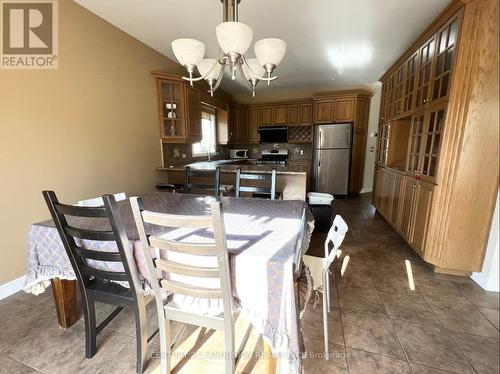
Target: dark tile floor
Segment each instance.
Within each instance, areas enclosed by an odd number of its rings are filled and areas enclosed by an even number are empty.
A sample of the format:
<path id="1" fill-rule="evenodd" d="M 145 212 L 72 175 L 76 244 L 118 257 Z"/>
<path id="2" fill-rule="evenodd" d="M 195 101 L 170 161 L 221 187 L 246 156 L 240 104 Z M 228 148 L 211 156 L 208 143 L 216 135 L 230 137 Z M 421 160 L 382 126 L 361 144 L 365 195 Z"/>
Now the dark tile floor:
<path id="1" fill-rule="evenodd" d="M 332 270 L 332 310 L 329 314 L 329 328 L 331 360 L 317 358 L 323 349 L 321 305 L 311 302 L 303 317 L 303 327 L 306 350 L 305 370 L 306 374 L 337 373 L 499 373 L 499 294 L 484 291 L 469 279 L 433 273 L 430 269 L 373 209 L 367 195 L 356 198 L 335 201 L 336 213 L 345 217 L 350 229 L 342 247 L 342 253 Z M 92 360 L 84 359 L 84 334 L 82 320 L 66 331 L 57 326 L 51 293 L 47 292 L 37 297 L 20 292 L 0 302 L 0 373 L 134 373 L 135 345 L 133 321 L 130 313 L 124 312 L 104 330 L 98 339 L 98 352 Z M 204 332 L 196 329 L 186 334 L 178 351 L 196 350 L 201 355 L 221 346 L 223 341 L 221 334 L 215 333 L 206 338 L 200 338 Z M 176 373 L 223 373 L 223 361 L 210 358 L 198 358 L 189 360 L 176 359 Z M 255 354 L 262 351 L 262 341 L 254 332 L 245 348 L 246 356 L 237 366 L 237 373 L 263 373 L 263 361 Z M 308 254 L 321 254 L 324 237 L 315 234 Z M 159 373 L 159 360 L 151 359 L 146 372 Z M 245 330 L 245 321 L 238 321 L 237 345 Z M 408 279 L 407 262 L 411 268 L 414 285 L 412 290 Z M 149 308 L 151 325 L 155 323 L 155 309 Z M 150 348 L 151 353 L 159 351 L 156 340 Z M 108 309 L 101 305 L 99 312 L 101 318 Z"/>

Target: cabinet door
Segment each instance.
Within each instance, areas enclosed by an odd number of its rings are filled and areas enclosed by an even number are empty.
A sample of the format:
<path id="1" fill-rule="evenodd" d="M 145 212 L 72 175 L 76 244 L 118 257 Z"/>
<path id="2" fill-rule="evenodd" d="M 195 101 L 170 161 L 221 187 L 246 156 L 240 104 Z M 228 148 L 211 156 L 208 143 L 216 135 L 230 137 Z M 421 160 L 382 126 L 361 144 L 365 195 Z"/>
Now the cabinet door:
<path id="1" fill-rule="evenodd" d="M 416 100 L 415 104 L 416 108 L 419 108 L 426 103 L 430 101 L 431 97 L 431 80 L 433 65 L 435 50 L 435 36 L 432 36 L 419 50 L 418 54 L 419 52 L 417 75 Z"/>
<path id="2" fill-rule="evenodd" d="M 288 106 L 286 105 L 281 105 L 279 106 L 275 106 L 271 109 L 273 109 L 273 122 L 271 122 L 275 125 L 284 125 L 288 124 L 289 119 L 288 118 Z"/>
<path id="3" fill-rule="evenodd" d="M 158 97 L 160 108 L 160 129 L 161 137 L 163 142 L 182 143 L 186 143 L 186 112 L 184 109 L 185 101 L 184 88 L 184 84 L 182 83 L 159 79 L 157 80 L 158 88 Z"/>
<path id="4" fill-rule="evenodd" d="M 411 240 L 411 244 L 422 253 L 424 252 L 425 248 L 424 248 L 426 236 L 431 205 L 434 187 L 430 184 L 420 181 L 415 190 L 415 200 L 413 212 L 413 226 Z"/>
<path id="5" fill-rule="evenodd" d="M 289 115 L 289 119 L 288 123 L 291 125 L 295 125 L 300 124 L 300 105 L 298 104 L 292 104 L 288 106 Z"/>
<path id="6" fill-rule="evenodd" d="M 185 88 L 186 96 L 186 118 L 187 122 L 186 124 L 188 135 L 188 142 L 197 142 L 202 139 L 201 118 L 201 95 L 199 90 L 186 84 Z"/>
<path id="7" fill-rule="evenodd" d="M 333 98 L 328 100 L 319 100 L 315 102 L 315 123 L 328 123 L 333 122 L 334 102 Z"/>
<path id="8" fill-rule="evenodd" d="M 307 103 L 309 104 L 301 104 L 300 107 L 299 118 L 300 124 L 308 125 L 312 124 L 313 120 L 313 118 L 312 114 L 313 110 L 312 103 Z"/>
<path id="9" fill-rule="evenodd" d="M 350 122 L 354 121 L 354 99 L 350 98 L 346 99 L 335 99 L 334 108 L 334 120 L 337 122 L 341 122 L 343 121 Z"/>
<path id="10" fill-rule="evenodd" d="M 225 145 L 229 143 L 230 134 L 229 121 L 229 116 L 227 110 L 216 109 L 216 130 L 217 144 Z"/>
<path id="11" fill-rule="evenodd" d="M 247 106 L 237 105 L 236 112 L 236 136 L 235 141 L 239 143 L 246 143 L 248 140 L 248 134 L 247 136 L 248 128 L 248 119 Z"/>
<path id="12" fill-rule="evenodd" d="M 402 112 L 403 103 L 403 99 L 404 93 L 403 94 L 404 82 L 404 75 L 405 65 L 402 65 L 394 74 L 394 81 L 393 96 L 391 113 L 395 117 L 399 116 Z"/>
<path id="13" fill-rule="evenodd" d="M 262 107 L 261 109 L 260 107 L 261 115 L 261 126 L 272 126 L 273 124 L 273 107 Z"/>
<path id="14" fill-rule="evenodd" d="M 414 194 L 416 187 L 416 183 L 415 178 L 405 177 L 403 183 L 402 196 L 400 196 L 401 212 L 401 217 L 399 225 L 399 230 L 403 237 L 409 242 L 411 242 L 412 218 L 412 213 L 413 206 Z"/>
<path id="15" fill-rule="evenodd" d="M 404 90 L 402 106 L 402 110 L 404 113 L 408 113 L 412 111 L 413 106 L 415 86 L 415 81 L 417 68 L 418 54 L 417 52 L 406 61 L 405 66 L 404 86 Z"/>
<path id="16" fill-rule="evenodd" d="M 249 142 L 254 143 L 258 143 L 259 140 L 258 129 L 261 124 L 261 116 L 262 112 L 257 108 L 250 108 L 248 111 L 248 138 Z"/>
<path id="17" fill-rule="evenodd" d="M 374 180 L 374 184 L 375 188 L 373 194 L 373 202 L 375 206 L 380 213 L 381 203 L 381 197 L 382 193 L 381 186 L 382 170 L 379 168 L 377 168 L 375 173 Z"/>
<path id="18" fill-rule="evenodd" d="M 435 100 L 448 97 L 450 80 L 456 53 L 456 45 L 460 20 L 460 16 L 456 16 L 439 30 L 437 34 L 436 61 L 433 77 L 433 85 L 432 100 Z"/>
<path id="19" fill-rule="evenodd" d="M 437 173 L 440 151 L 442 133 L 445 122 L 446 110 L 447 104 L 442 104 L 434 109 L 430 109 L 425 118 L 424 131 L 422 142 L 423 142 L 422 163 L 420 171 L 421 175 L 430 179 L 435 179 Z"/>
<path id="20" fill-rule="evenodd" d="M 391 176 L 392 184 L 392 188 L 390 202 L 391 207 L 390 210 L 390 215 L 389 220 L 391 224 L 395 227 L 397 227 L 398 220 L 398 216 L 400 203 L 401 189 L 403 177 L 397 173 L 393 173 Z"/>
<path id="21" fill-rule="evenodd" d="M 424 120 L 425 118 L 424 113 L 420 112 L 413 116 L 411 125 L 409 143 L 407 162 L 407 166 L 406 169 L 408 172 L 419 173 L 421 165 L 422 141 L 424 130 Z"/>

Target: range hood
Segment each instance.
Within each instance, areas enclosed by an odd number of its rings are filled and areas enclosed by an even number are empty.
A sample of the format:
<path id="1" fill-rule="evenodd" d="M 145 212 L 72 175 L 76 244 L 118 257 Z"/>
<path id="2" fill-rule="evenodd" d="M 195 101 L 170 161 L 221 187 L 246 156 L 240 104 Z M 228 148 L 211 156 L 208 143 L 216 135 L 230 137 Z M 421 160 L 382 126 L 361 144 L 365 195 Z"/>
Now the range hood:
<path id="1" fill-rule="evenodd" d="M 259 133 L 260 143 L 288 143 L 288 128 L 285 126 L 268 126 L 266 127 L 259 127 L 258 131 Z"/>

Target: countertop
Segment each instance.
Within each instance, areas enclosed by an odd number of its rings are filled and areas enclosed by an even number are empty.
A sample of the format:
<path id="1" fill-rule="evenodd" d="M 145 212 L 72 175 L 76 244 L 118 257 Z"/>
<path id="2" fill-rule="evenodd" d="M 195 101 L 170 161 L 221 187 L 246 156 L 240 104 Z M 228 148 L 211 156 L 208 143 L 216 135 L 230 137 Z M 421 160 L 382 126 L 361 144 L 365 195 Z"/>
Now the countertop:
<path id="1" fill-rule="evenodd" d="M 157 170 L 162 171 L 184 171 L 186 166 L 190 166 L 192 169 L 201 170 L 213 170 L 217 167 L 220 167 L 221 171 L 228 173 L 235 172 L 239 167 L 242 171 L 260 173 L 269 173 L 275 168 L 278 174 L 300 174 L 310 172 L 309 168 L 305 165 L 257 165 L 255 159 L 247 159 L 241 160 L 233 159 L 231 160 L 220 160 L 196 162 L 184 165 L 180 164 L 169 167 L 158 167 Z"/>

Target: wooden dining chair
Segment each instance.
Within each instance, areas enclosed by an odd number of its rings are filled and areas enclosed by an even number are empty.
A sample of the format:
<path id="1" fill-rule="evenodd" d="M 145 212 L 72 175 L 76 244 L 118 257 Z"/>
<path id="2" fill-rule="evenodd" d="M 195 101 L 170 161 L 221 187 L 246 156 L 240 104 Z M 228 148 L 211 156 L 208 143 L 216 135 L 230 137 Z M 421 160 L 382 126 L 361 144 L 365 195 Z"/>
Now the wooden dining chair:
<path id="1" fill-rule="evenodd" d="M 238 167 L 236 175 L 236 181 L 235 196 L 240 197 L 240 192 L 250 192 L 257 196 L 261 195 L 262 197 L 269 196 L 271 200 L 276 200 L 276 171 L 274 168 L 270 174 L 258 173 L 242 173 Z M 243 186 L 241 182 L 245 180 L 262 181 L 269 181 L 269 187 L 255 186 Z"/>
<path id="2" fill-rule="evenodd" d="M 329 359 L 328 350 L 328 317 L 327 313 L 330 312 L 330 296 L 329 273 L 330 266 L 337 256 L 338 250 L 343 241 L 349 227 L 340 215 L 336 215 L 332 225 L 327 235 L 324 245 L 324 257 L 318 257 L 307 255 L 303 255 L 303 263 L 310 269 L 312 277 L 314 281 L 314 288 L 323 294 L 323 301 L 322 305 L 323 309 L 324 339 L 325 358 Z M 329 250 L 330 243 L 333 247 Z"/>
<path id="3" fill-rule="evenodd" d="M 220 168 L 218 167 L 214 170 L 194 170 L 190 167 L 186 165 L 185 172 L 185 178 L 184 193 L 191 194 L 192 190 L 206 190 L 213 191 L 214 196 L 220 196 Z M 193 182 L 193 178 L 198 181 L 203 180 L 207 181 L 205 183 L 199 182 Z"/>
<path id="4" fill-rule="evenodd" d="M 136 367 L 137 373 L 143 373 L 145 368 L 147 351 L 147 345 L 158 331 L 148 338 L 147 334 L 146 305 L 153 300 L 154 296 L 145 296 L 138 273 L 134 257 L 129 250 L 131 246 L 129 241 L 113 195 L 102 195 L 104 206 L 100 207 L 82 207 L 60 203 L 53 191 L 43 191 L 43 195 L 47 204 L 77 279 L 81 294 L 81 301 L 83 305 L 86 341 L 85 354 L 87 358 L 92 358 L 96 352 L 96 339 L 98 334 L 126 307 L 134 311 L 136 332 Z M 95 307 L 96 301 L 116 306 L 114 310 L 97 326 Z M 77 222 L 83 220 L 87 221 L 104 220 L 107 229 L 89 229 L 73 226 L 73 219 Z M 93 268 L 91 261 L 104 261 L 110 263 L 121 264 L 123 271 L 111 271 Z M 89 248 L 93 241 L 115 242 L 116 251 L 105 251 Z"/>
<path id="5" fill-rule="evenodd" d="M 211 215 L 185 215 L 165 214 L 144 210 L 141 199 L 133 196 L 130 200 L 139 235 L 143 248 L 151 278 L 158 281 L 153 282 L 160 326 L 161 374 L 170 373 L 170 360 L 172 343 L 170 333 L 170 321 L 174 321 L 224 331 L 225 341 L 225 374 L 233 373 L 249 333 L 236 354 L 234 348 L 234 325 L 237 315 L 233 302 L 225 231 L 221 203 L 210 204 Z M 213 230 L 214 241 L 207 243 L 187 243 L 147 234 L 145 228 L 145 224 L 166 227 L 199 230 Z M 185 308 L 177 297 L 212 299 L 222 303 L 222 308 L 215 314 L 203 309 L 195 310 Z M 159 255 L 153 259 L 151 255 L 152 251 L 158 251 Z M 202 305 L 202 303 L 190 301 L 189 305 Z M 168 299 L 164 296 L 171 294 Z"/>
<path id="6" fill-rule="evenodd" d="M 92 198 L 78 201 L 77 206 L 88 207 L 100 207 L 104 206 L 104 202 L 102 197 L 94 197 L 96 198 Z M 113 198 L 114 197 L 116 202 L 126 200 L 126 194 L 123 192 L 119 192 L 121 193 L 117 193 L 113 194 Z"/>

